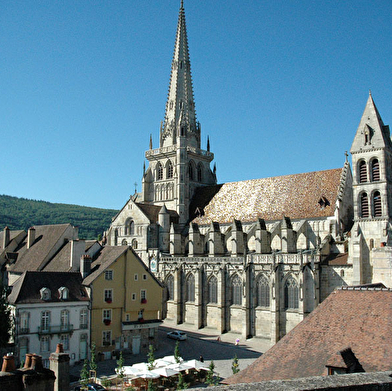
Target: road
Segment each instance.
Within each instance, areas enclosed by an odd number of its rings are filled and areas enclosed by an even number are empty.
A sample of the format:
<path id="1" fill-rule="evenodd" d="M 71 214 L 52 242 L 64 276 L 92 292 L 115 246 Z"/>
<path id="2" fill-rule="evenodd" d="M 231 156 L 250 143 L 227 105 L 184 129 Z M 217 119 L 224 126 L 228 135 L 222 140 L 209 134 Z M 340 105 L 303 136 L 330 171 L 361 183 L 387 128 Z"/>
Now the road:
<path id="1" fill-rule="evenodd" d="M 220 336 L 220 342 L 217 341 L 217 335 L 204 329 L 195 331 L 190 329 L 183 325 L 177 325 L 174 329 L 165 323 L 158 330 L 159 345 L 154 357 L 159 358 L 169 355 L 173 355 L 176 341 L 166 337 L 167 332 L 178 329 L 186 332 L 188 337 L 187 341 L 180 341 L 179 347 L 180 353 L 184 360 L 195 359 L 199 359 L 201 354 L 207 367 L 213 359 L 215 366 L 215 370 L 221 379 L 225 378 L 231 375 L 232 371 L 231 367 L 234 356 L 238 357 L 240 370 L 244 369 L 259 357 L 268 347 L 264 341 L 254 338 L 242 341 L 236 346 L 234 342 L 238 337 L 238 335 L 228 333 Z M 112 359 L 97 363 L 98 367 L 97 373 L 98 377 L 114 375 L 117 364 L 116 360 Z M 137 355 L 125 355 L 124 357 L 126 366 L 141 362 L 147 362 L 147 355 L 144 353 Z M 77 365 L 71 368 L 71 381 L 79 378 L 82 365 Z"/>

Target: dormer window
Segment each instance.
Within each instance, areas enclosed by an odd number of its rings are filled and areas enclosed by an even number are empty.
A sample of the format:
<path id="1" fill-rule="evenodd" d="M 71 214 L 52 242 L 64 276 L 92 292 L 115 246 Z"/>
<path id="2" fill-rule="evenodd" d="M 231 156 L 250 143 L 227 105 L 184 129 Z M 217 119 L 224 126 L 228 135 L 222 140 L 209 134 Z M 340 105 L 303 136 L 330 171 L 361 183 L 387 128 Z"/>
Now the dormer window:
<path id="1" fill-rule="evenodd" d="M 59 293 L 59 298 L 62 300 L 67 300 L 69 296 L 69 292 L 68 288 L 64 287 L 60 287 L 58 291 Z"/>
<path id="2" fill-rule="evenodd" d="M 48 288 L 45 287 L 40 290 L 40 295 L 41 299 L 46 301 L 51 299 L 51 292 L 49 288 Z"/>

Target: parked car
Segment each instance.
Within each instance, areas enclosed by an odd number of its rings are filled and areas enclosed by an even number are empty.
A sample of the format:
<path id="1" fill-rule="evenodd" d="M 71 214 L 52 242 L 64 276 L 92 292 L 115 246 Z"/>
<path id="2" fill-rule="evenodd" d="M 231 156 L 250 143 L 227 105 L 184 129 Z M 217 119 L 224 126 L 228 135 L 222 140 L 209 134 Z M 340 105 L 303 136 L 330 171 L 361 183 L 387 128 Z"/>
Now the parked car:
<path id="1" fill-rule="evenodd" d="M 187 338 L 187 334 L 185 332 L 179 331 L 172 331 L 167 333 L 167 337 L 170 338 L 177 340 L 186 340 Z"/>
<path id="2" fill-rule="evenodd" d="M 89 383 L 87 386 L 88 391 L 106 391 L 106 387 L 105 389 L 102 385 L 95 383 Z M 82 386 L 77 386 L 75 389 L 75 391 L 79 391 L 83 390 Z"/>

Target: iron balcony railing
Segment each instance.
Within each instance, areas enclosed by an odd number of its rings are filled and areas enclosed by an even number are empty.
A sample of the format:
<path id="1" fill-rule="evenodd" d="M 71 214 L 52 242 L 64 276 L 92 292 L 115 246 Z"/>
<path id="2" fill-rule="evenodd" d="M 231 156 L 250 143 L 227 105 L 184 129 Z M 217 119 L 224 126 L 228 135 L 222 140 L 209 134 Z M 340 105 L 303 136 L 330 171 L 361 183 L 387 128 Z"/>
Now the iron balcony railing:
<path id="1" fill-rule="evenodd" d="M 38 327 L 38 334 L 57 334 L 72 333 L 74 329 L 73 324 L 69 324 L 67 325 L 61 325 L 42 327 Z"/>

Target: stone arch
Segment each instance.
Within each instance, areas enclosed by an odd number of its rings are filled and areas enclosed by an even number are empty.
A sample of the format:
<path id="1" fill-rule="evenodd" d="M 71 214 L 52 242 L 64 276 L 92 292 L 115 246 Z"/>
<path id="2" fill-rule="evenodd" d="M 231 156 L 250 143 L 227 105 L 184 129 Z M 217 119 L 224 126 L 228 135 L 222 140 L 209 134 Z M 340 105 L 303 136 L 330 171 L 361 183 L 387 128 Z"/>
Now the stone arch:
<path id="1" fill-rule="evenodd" d="M 161 163 L 159 161 L 156 165 L 156 179 L 158 180 L 162 180 L 163 178 L 163 167 Z"/>
<path id="2" fill-rule="evenodd" d="M 375 217 L 381 217 L 382 215 L 382 206 L 381 195 L 379 191 L 377 190 L 372 193 L 372 216 Z"/>
<path id="3" fill-rule="evenodd" d="M 134 221 L 132 217 L 128 217 L 130 218 L 127 218 L 124 225 L 125 225 L 125 235 L 134 235 L 134 230 L 135 226 Z"/>
<path id="4" fill-rule="evenodd" d="M 196 168 L 195 164 L 193 160 L 190 160 L 188 164 L 188 177 L 190 181 L 194 181 L 195 180 L 196 172 Z"/>
<path id="5" fill-rule="evenodd" d="M 203 170 L 203 165 L 200 161 L 197 166 L 197 180 L 198 182 L 202 182 L 203 180 L 203 174 L 204 168 Z"/>
<path id="6" fill-rule="evenodd" d="M 360 217 L 365 218 L 369 217 L 369 203 L 368 196 L 366 192 L 361 192 L 359 195 L 359 203 L 360 213 Z"/>
<path id="7" fill-rule="evenodd" d="M 270 307 L 270 284 L 269 280 L 265 274 L 263 273 L 259 273 L 256 279 L 256 296 L 255 294 L 256 300 L 256 306 L 261 307 Z"/>

